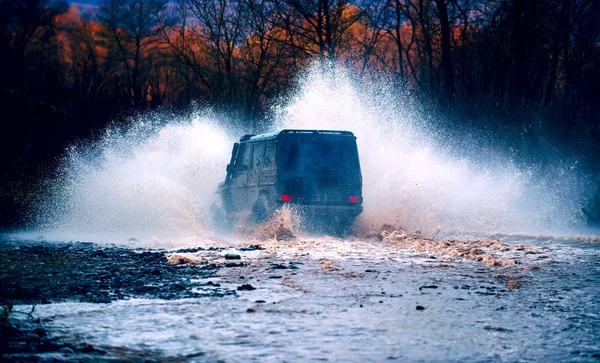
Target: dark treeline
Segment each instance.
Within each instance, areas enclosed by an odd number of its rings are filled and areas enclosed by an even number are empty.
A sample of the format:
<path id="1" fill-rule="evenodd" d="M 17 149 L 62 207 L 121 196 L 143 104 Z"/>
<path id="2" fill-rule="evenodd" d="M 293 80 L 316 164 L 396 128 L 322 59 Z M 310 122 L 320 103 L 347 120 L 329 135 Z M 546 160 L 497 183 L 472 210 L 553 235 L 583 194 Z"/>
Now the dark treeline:
<path id="1" fill-rule="evenodd" d="M 414 96 L 433 113 L 452 115 L 453 126 L 467 130 L 489 130 L 524 150 L 551 150 L 556 153 L 582 155 L 588 166 L 596 167 L 600 160 L 600 4 L 597 0 L 234 0 L 106 0 L 87 14 L 64 2 L 37 0 L 0 0 L 0 98 L 3 112 L 0 193 L 2 226 L 19 220 L 15 213 L 33 194 L 28 186 L 39 177 L 39 165 L 50 165 L 72 140 L 89 138 L 119 116 L 156 108 L 182 110 L 194 102 L 211 105 L 249 127 L 264 114 L 268 101 L 285 94 L 293 84 L 295 75 L 312 62 L 335 63 L 354 70 L 359 79 L 386 79 L 410 90 Z"/>

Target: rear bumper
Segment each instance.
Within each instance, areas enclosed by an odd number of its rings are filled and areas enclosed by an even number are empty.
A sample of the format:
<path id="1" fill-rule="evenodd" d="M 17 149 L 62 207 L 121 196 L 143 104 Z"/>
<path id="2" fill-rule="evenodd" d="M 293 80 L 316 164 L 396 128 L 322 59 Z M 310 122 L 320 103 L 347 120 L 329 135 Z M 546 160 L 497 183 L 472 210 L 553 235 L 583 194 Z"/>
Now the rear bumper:
<path id="1" fill-rule="evenodd" d="M 319 205 L 301 204 L 289 203 L 290 206 L 298 211 L 302 214 L 307 216 L 316 217 L 339 217 L 354 218 L 361 214 L 363 210 L 363 206 L 359 204 L 360 205 Z M 284 205 L 284 203 L 280 203 L 280 205 Z"/>

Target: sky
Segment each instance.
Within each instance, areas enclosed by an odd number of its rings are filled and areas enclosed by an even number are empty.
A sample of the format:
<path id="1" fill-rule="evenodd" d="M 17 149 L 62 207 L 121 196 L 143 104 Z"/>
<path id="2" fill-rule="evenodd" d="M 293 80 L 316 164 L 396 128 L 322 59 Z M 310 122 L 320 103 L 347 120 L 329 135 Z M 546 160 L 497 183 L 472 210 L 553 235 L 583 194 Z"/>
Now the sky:
<path id="1" fill-rule="evenodd" d="M 76 5 L 82 15 L 87 14 L 93 14 L 98 8 L 101 1 L 102 0 L 78 0 L 74 1 L 68 1 L 69 5 Z"/>

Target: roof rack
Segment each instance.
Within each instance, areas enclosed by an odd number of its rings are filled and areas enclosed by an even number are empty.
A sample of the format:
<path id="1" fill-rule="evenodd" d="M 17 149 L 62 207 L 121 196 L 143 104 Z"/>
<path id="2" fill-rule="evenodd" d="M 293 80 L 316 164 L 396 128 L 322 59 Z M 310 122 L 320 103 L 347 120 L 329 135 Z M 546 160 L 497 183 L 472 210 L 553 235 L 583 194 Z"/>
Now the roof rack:
<path id="1" fill-rule="evenodd" d="M 240 142 L 246 141 L 250 139 L 252 137 L 257 135 L 251 134 L 245 134 L 247 135 L 243 135 L 240 139 Z"/>
<path id="2" fill-rule="evenodd" d="M 245 135 L 240 138 L 240 142 L 251 141 L 259 141 L 277 138 L 279 135 L 286 134 L 314 134 L 331 135 L 350 136 L 354 136 L 353 132 L 342 130 L 321 130 L 299 129 L 285 129 L 274 132 L 265 134 L 256 135 L 250 134 Z"/>
<path id="3" fill-rule="evenodd" d="M 345 135 L 351 136 L 355 135 L 352 132 L 343 130 L 315 130 L 293 129 L 285 129 L 280 131 L 280 133 L 284 133 L 311 134 L 324 134 Z"/>

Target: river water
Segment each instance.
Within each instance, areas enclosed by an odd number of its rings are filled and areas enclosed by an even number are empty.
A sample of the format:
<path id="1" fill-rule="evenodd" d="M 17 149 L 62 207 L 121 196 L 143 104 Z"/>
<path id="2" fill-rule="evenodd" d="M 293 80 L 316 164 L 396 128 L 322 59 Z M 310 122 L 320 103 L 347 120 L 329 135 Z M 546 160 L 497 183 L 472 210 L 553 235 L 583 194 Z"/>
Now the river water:
<path id="1" fill-rule="evenodd" d="M 130 352 L 144 352 L 160 359 L 177 358 L 193 361 L 257 362 L 306 361 L 360 362 L 367 361 L 593 361 L 600 358 L 600 244 L 562 238 L 514 236 L 499 236 L 506 245 L 494 256 L 514 258 L 518 266 L 488 266 L 476 261 L 402 247 L 374 239 L 341 239 L 304 236 L 292 241 L 258 241 L 266 250 L 239 252 L 246 266 L 219 270 L 217 278 L 211 278 L 212 284 L 235 288 L 249 283 L 255 290 L 238 290 L 235 296 L 168 301 L 132 299 L 108 304 L 60 303 L 37 306 L 34 316 L 47 319 L 46 328 L 73 341 L 82 341 L 116 352 L 126 359 Z M 191 259 L 216 258 L 200 253 L 186 255 Z M 209 280 L 193 280 L 201 291 Z"/>

